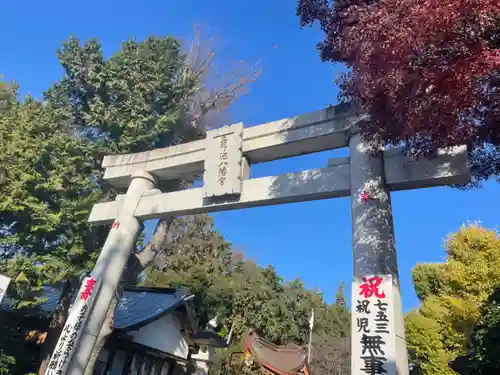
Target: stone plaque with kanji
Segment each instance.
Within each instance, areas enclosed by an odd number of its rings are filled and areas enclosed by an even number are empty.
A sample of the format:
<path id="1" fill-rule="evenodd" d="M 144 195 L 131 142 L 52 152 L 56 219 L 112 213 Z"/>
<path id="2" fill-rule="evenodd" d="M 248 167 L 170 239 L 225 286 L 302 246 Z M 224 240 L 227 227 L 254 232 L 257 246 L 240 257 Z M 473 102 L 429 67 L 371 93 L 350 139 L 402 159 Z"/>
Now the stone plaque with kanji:
<path id="1" fill-rule="evenodd" d="M 242 152 L 243 134 L 243 123 L 233 125 L 221 128 L 209 133 L 207 140 L 204 180 L 204 197 L 207 198 L 219 197 L 227 195 L 241 194 L 242 178 L 242 164 L 243 156 Z"/>

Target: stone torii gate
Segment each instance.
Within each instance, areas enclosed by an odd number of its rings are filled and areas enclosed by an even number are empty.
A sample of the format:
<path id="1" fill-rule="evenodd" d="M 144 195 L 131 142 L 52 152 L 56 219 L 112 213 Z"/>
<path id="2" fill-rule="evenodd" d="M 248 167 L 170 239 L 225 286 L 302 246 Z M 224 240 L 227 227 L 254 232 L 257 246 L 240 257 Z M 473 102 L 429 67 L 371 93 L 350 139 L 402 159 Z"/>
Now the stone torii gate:
<path id="1" fill-rule="evenodd" d="M 411 160 L 399 149 L 382 150 L 378 156 L 367 152 L 368 148 L 357 131 L 357 122 L 366 117 L 348 105 L 339 105 L 323 110 L 247 128 L 241 123 L 210 131 L 205 139 L 175 146 L 134 154 L 105 156 L 103 163 L 105 180 L 116 188 L 127 189 L 126 195 L 119 195 L 115 201 L 96 204 L 89 217 L 89 223 L 100 225 L 113 224 L 92 275 L 96 282 L 95 303 L 69 357 L 66 374 L 82 375 L 126 263 L 134 248 L 139 231 L 141 220 L 332 198 L 351 197 L 354 274 L 352 301 L 352 374 L 409 374 L 395 246 L 390 192 L 395 191 L 465 183 L 469 181 L 466 147 L 458 147 L 442 152 L 432 160 Z M 276 176 L 249 179 L 249 169 L 252 164 L 349 146 L 349 157 L 329 160 L 325 168 L 308 170 Z M 163 193 L 158 188 L 161 182 L 203 173 L 203 187 Z"/>

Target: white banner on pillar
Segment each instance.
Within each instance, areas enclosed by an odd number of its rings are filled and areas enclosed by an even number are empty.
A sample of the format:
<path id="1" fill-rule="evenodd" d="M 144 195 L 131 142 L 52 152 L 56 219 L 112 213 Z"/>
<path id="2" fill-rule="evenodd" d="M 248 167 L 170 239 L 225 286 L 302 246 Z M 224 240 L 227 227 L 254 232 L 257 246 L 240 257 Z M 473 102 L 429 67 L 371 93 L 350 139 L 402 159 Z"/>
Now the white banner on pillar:
<path id="1" fill-rule="evenodd" d="M 352 374 L 367 374 L 372 375 L 379 374 L 396 375 L 396 337 L 394 323 L 393 289 L 392 276 L 386 275 L 382 276 L 368 276 L 353 282 L 352 289 L 352 338 L 353 342 L 352 367 Z"/>
<path id="2" fill-rule="evenodd" d="M 86 277 L 83 281 L 75 301 L 71 309 L 67 320 L 59 338 L 51 358 L 45 375 L 64 375 L 66 371 L 79 338 L 82 332 L 94 300 L 99 284 L 94 277 Z"/>
<path id="3" fill-rule="evenodd" d="M 5 295 L 11 280 L 12 279 L 4 275 L 0 274 L 0 303 L 1 303 Z"/>

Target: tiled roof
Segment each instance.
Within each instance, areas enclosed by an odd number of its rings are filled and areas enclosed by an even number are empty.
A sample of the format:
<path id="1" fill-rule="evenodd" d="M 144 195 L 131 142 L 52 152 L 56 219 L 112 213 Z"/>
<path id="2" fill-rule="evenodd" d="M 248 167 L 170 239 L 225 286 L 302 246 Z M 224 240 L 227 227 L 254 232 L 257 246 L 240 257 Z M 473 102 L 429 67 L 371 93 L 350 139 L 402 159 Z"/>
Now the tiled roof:
<path id="1" fill-rule="evenodd" d="M 278 346 L 260 336 L 253 330 L 249 332 L 248 338 L 244 346 L 244 350 L 250 352 L 262 364 L 264 368 L 274 374 L 288 375 L 309 374 L 310 372 L 307 365 L 308 359 L 307 351 L 304 347 L 296 346 Z"/>
<path id="2" fill-rule="evenodd" d="M 181 289 L 158 288 L 126 287 L 119 302 L 115 318 L 115 329 L 124 330 L 145 322 L 151 321 L 165 313 L 182 305 L 189 297 L 185 290 Z M 48 316 L 54 312 L 60 295 L 61 288 L 58 286 L 45 286 L 42 296 L 48 298 L 45 302 L 35 308 L 22 310 L 22 312 L 28 315 L 35 315 Z M 0 305 L 0 310 L 7 311 L 12 309 L 12 300 L 5 298 Z"/>

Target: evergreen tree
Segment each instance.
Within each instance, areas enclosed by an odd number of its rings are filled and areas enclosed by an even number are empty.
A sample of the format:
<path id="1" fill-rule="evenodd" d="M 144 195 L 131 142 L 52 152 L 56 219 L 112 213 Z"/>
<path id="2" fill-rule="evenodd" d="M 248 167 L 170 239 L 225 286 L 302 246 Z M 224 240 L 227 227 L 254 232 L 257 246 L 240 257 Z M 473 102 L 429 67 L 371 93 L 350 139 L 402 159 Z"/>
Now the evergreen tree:
<path id="1" fill-rule="evenodd" d="M 254 329 L 267 339 L 279 345 L 294 344 L 306 345 L 309 337 L 309 320 L 311 309 L 315 309 L 315 326 L 314 343 L 321 343 L 321 349 L 314 349 L 313 359 L 327 372 L 342 365 L 348 370 L 345 366 L 349 360 L 349 313 L 343 292 L 343 284 L 339 287 L 335 303 L 331 305 L 326 304 L 319 293 L 306 289 L 300 279 L 285 283 L 272 266 L 262 267 L 231 250 L 231 246 L 214 228 L 211 218 L 205 214 L 193 217 L 177 218 L 175 222 L 177 236 L 171 240 L 164 254 L 157 258 L 143 283 L 152 286 L 187 286 L 195 296 L 195 303 L 198 314 L 202 317 L 199 328 L 204 328 L 209 319 L 217 316 L 218 332 L 225 337 L 231 332 L 232 347 L 219 352 L 219 361 L 211 371 L 212 374 L 226 373 L 228 365 L 234 373 L 243 370 L 237 366 L 229 366 L 229 362 L 230 353 L 240 351 L 244 340 L 250 329 Z M 251 373 L 259 372 L 255 368 Z"/>
<path id="2" fill-rule="evenodd" d="M 341 337 L 346 337 L 350 335 L 350 312 L 348 308 L 344 292 L 344 282 L 341 282 L 336 293 L 335 297 L 335 301 L 332 307 L 333 312 L 332 313 L 333 317 L 335 318 L 333 327 L 333 332 L 337 335 Z"/>
<path id="3" fill-rule="evenodd" d="M 148 271 L 145 278 L 142 282 L 143 285 L 159 287 L 186 287 L 195 295 L 194 302 L 195 309 L 201 326 L 205 326 L 212 317 L 226 313 L 227 307 L 226 296 L 230 295 L 231 284 L 229 280 L 233 272 L 231 245 L 225 241 L 223 237 L 213 226 L 213 219 L 207 215 L 198 215 L 176 218 L 173 223 L 171 231 L 172 235 L 165 249 Z"/>
<path id="4" fill-rule="evenodd" d="M 500 348 L 499 344 L 500 336 L 500 288 L 496 288 L 483 306 L 480 317 L 473 331 L 470 343 L 469 353 L 465 356 L 460 357 L 455 360 L 451 367 L 460 374 L 465 375 L 495 374 L 500 373 Z"/>
<path id="5" fill-rule="evenodd" d="M 341 375 L 346 375 L 350 374 L 350 355 L 351 351 L 350 344 L 350 312 L 347 306 L 344 290 L 344 281 L 339 286 L 335 296 L 335 300 L 333 304 L 320 310 L 319 321 L 314 330 L 312 350 L 312 369 L 315 374 L 324 375 L 335 373 L 334 371 Z"/>
<path id="6" fill-rule="evenodd" d="M 76 139 L 82 139 L 92 144 L 96 151 L 90 160 L 94 168 L 92 178 L 94 189 L 100 193 L 104 199 L 114 198 L 115 192 L 102 182 L 102 171 L 100 164 L 105 154 L 138 152 L 166 146 L 177 140 L 190 139 L 195 130 L 187 120 L 186 115 L 187 98 L 195 92 L 200 82 L 193 76 L 186 74 L 186 55 L 182 52 L 180 43 L 172 37 L 151 37 L 142 42 L 138 42 L 132 39 L 122 43 L 120 50 L 108 59 L 104 58 L 101 45 L 95 38 L 82 43 L 74 37 L 63 43 L 57 54 L 65 73 L 61 81 L 52 86 L 45 94 L 45 104 L 67 121 Z M 112 329 L 111 321 L 114 314 L 113 308 L 109 318 L 109 324 L 105 324 L 93 356 L 97 357 L 101 348 Z M 43 362 L 39 372 L 43 373 L 58 334 L 49 335 L 50 341 L 44 347 Z M 57 310 L 52 323 L 60 328 L 68 311 Z M 87 367 L 92 371 L 94 360 L 92 359 Z M 61 300 L 68 299 L 66 295 L 62 295 Z M 105 234 L 108 228 L 101 228 Z"/>
<path id="7" fill-rule="evenodd" d="M 94 147 L 85 139 L 74 137 L 65 118 L 57 111 L 28 97 L 23 101 L 18 101 L 15 86 L 2 84 L 9 96 L 2 95 L 3 103 L 0 113 L 0 194 L 0 247 L 2 272 L 14 278 L 8 293 L 15 302 L 14 307 L 19 308 L 35 305 L 42 300 L 36 296 L 43 285 L 76 278 L 83 272 L 90 270 L 102 237 L 103 229 L 89 227 L 86 222 L 91 206 L 98 201 L 100 194 L 92 179 Z M 15 357 L 20 353 L 13 351 L 16 346 L 8 345 L 4 352 Z"/>

